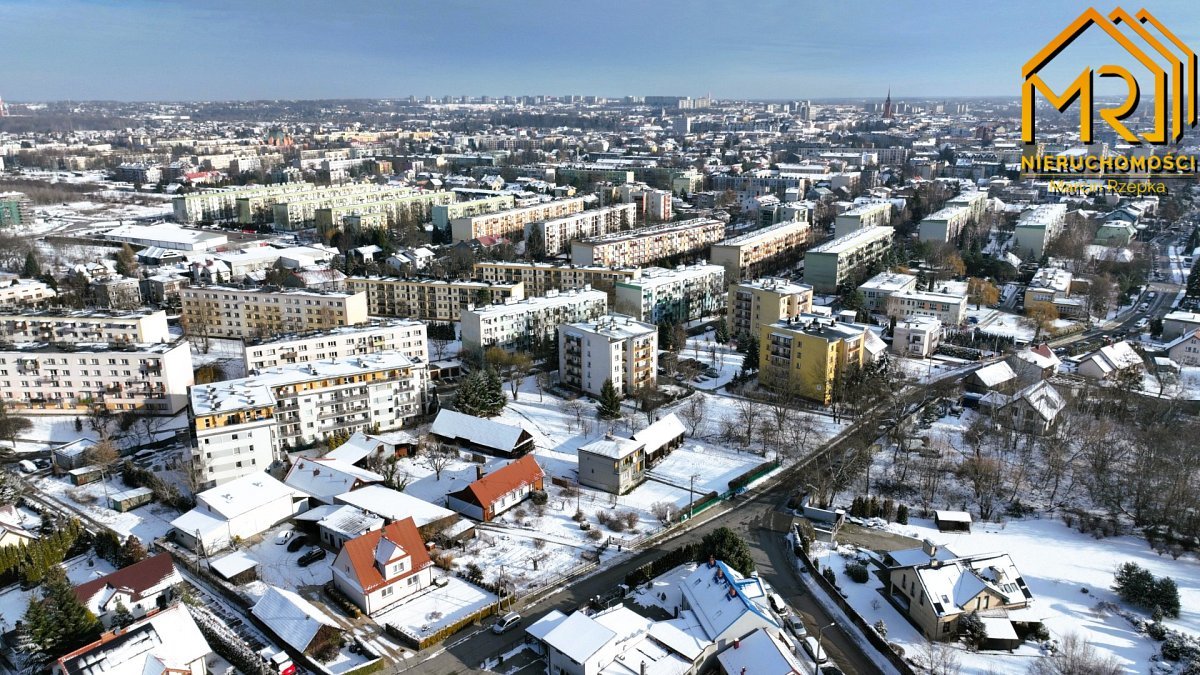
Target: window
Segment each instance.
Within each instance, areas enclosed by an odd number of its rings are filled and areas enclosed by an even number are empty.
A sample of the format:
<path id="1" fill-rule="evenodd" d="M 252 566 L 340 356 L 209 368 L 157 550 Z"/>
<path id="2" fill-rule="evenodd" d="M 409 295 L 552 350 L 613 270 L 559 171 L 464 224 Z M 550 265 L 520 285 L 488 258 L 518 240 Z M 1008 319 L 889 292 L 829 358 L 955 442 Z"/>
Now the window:
<path id="1" fill-rule="evenodd" d="M 387 597 L 391 596 L 394 592 L 394 587 L 388 586 L 383 589 L 381 593 L 381 597 Z"/>

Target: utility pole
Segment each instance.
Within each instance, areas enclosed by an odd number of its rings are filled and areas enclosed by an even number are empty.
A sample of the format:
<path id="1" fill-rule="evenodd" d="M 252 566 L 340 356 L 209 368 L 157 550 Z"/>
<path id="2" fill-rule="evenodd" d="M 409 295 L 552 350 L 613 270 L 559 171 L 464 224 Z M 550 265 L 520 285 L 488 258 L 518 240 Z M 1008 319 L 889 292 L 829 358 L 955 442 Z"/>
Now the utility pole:
<path id="1" fill-rule="evenodd" d="M 824 630 L 836 626 L 836 622 L 832 622 L 829 624 L 818 628 L 818 634 L 815 653 L 812 655 L 814 660 L 813 671 L 813 675 L 820 675 L 819 660 L 822 650 L 821 644 Z"/>
<path id="2" fill-rule="evenodd" d="M 691 474 L 689 481 L 689 507 L 688 512 L 689 520 L 694 514 L 694 482 L 698 475 L 699 474 Z"/>

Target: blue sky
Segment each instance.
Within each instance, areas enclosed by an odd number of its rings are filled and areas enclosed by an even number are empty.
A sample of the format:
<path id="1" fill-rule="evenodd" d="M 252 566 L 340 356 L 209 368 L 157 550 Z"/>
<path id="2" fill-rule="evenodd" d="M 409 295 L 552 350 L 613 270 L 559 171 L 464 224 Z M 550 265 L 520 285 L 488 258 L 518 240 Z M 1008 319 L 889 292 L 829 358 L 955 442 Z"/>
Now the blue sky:
<path id="1" fill-rule="evenodd" d="M 888 0 L 883 2 L 729 1 L 530 0 L 523 2 L 408 1 L 203 0 L 184 3 L 159 0 L 0 0 L 0 97 L 18 101 L 71 99 L 186 100 L 532 94 L 673 94 L 755 98 L 882 97 L 890 85 L 894 97 L 1019 95 L 1019 66 L 1089 4 L 1080 2 L 1017 1 L 1001 3 Z M 1193 2 L 1148 2 L 1144 5 L 1193 47 L 1200 49 L 1200 6 Z M 1143 5 L 1125 5 L 1132 13 Z"/>

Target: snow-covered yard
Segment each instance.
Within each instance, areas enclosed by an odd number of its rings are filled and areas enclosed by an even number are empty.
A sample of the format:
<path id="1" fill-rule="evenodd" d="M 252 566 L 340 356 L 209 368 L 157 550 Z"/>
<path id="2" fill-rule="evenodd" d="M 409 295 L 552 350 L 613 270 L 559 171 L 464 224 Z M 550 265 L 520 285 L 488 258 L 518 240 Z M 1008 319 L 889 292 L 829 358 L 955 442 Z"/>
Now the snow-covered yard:
<path id="1" fill-rule="evenodd" d="M 447 584 L 443 587 L 435 586 L 412 599 L 376 614 L 372 618 L 381 625 L 389 625 L 419 638 L 433 633 L 497 601 L 495 595 L 460 579 L 447 576 Z"/>
<path id="2" fill-rule="evenodd" d="M 311 588 L 323 585 L 332 579 L 331 565 L 336 556 L 335 552 L 327 552 L 326 558 L 315 562 L 306 567 L 299 566 L 298 559 L 314 547 L 306 546 L 295 552 L 289 552 L 287 544 L 277 544 L 276 533 L 293 528 L 286 524 L 277 527 L 263 534 L 261 541 L 245 546 L 241 550 L 248 556 L 258 562 L 258 580 L 244 586 L 242 590 L 249 595 L 256 598 L 261 597 L 266 591 L 266 584 L 308 595 Z M 298 532 L 292 536 L 304 536 Z"/>
<path id="3" fill-rule="evenodd" d="M 119 476 L 81 486 L 73 486 L 68 479 L 46 476 L 35 480 L 36 487 L 63 505 L 111 528 L 122 536 L 136 535 L 145 545 L 165 535 L 171 528 L 170 522 L 181 514 L 176 510 L 155 501 L 126 512 L 119 512 L 107 507 L 106 492 L 110 495 L 130 489 L 120 480 Z"/>
<path id="4" fill-rule="evenodd" d="M 1113 654 L 1131 674 L 1149 672 L 1151 658 L 1157 651 L 1157 644 L 1139 632 L 1123 617 L 1105 611 L 1099 606 L 1106 602 L 1121 604 L 1116 594 L 1109 589 L 1117 565 L 1132 560 L 1157 576 L 1173 576 L 1179 587 L 1183 611 L 1179 619 L 1165 621 L 1169 627 L 1193 634 L 1200 633 L 1200 569 L 1193 561 L 1175 560 L 1152 552 L 1143 540 L 1130 536 L 1096 539 L 1051 519 L 1011 521 L 1006 524 L 977 523 L 971 533 L 940 533 L 930 521 L 913 519 L 909 525 L 890 524 L 887 529 L 919 540 L 927 538 L 961 555 L 1001 552 L 1009 553 L 1035 598 L 1028 613 L 1043 622 L 1055 638 L 1074 631 L 1099 650 Z M 858 584 L 845 577 L 843 564 L 854 556 L 850 549 L 837 552 L 824 549 L 819 555 L 822 565 L 833 567 L 838 576 L 838 583 L 857 612 L 872 624 L 880 618 L 886 623 L 888 640 L 901 644 L 909 654 L 918 653 L 925 642 L 917 630 L 879 593 L 882 583 L 873 575 L 866 584 Z M 1035 645 L 1025 645 L 1016 654 L 960 652 L 964 675 L 991 673 L 1018 675 L 1025 672 L 1038 651 Z"/>
<path id="5" fill-rule="evenodd" d="M 100 436 L 90 426 L 86 415 L 22 415 L 31 422 L 31 427 L 20 435 L 14 449 L 18 452 L 35 452 L 47 450 L 83 438 L 95 440 Z M 176 431 L 189 425 L 186 411 L 171 417 L 149 417 L 154 438 L 158 440 L 174 437 Z M 117 440 L 124 438 L 135 440 L 133 434 L 117 433 Z M 76 430 L 75 422 L 79 418 L 83 426 L 81 430 Z"/>

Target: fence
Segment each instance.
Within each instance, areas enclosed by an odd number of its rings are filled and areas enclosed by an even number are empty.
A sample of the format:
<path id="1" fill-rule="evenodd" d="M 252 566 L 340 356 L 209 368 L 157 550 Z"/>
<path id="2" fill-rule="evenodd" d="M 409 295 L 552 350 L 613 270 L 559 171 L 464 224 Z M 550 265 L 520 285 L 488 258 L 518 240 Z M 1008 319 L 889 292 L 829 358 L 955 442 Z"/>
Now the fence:
<path id="1" fill-rule="evenodd" d="M 387 634 L 398 639 L 411 649 L 422 650 L 443 640 L 467 626 L 471 625 L 498 612 L 498 603 L 492 603 L 447 625 L 424 636 L 418 635 L 412 631 L 389 624 L 384 624 L 384 629 Z"/>

